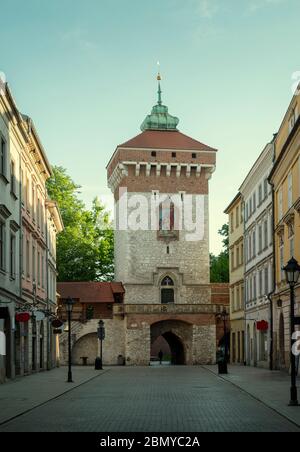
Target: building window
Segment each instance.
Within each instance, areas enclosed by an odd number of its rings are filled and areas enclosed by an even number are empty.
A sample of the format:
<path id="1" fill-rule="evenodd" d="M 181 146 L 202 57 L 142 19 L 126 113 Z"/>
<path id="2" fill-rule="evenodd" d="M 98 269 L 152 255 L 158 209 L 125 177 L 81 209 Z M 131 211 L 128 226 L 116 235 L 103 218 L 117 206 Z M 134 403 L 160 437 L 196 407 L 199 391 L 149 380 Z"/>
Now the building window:
<path id="1" fill-rule="evenodd" d="M 264 180 L 264 198 L 266 199 L 268 195 L 268 180 L 266 177 Z"/>
<path id="2" fill-rule="evenodd" d="M 40 199 L 38 196 L 37 205 L 37 223 L 39 230 L 41 226 L 41 204 Z"/>
<path id="3" fill-rule="evenodd" d="M 4 176 L 5 178 L 6 174 L 6 163 L 7 151 L 6 142 L 2 136 L 1 136 L 0 161 L 0 175 Z"/>
<path id="4" fill-rule="evenodd" d="M 282 219 L 283 215 L 283 196 L 282 187 L 278 192 L 278 220 L 280 221 Z"/>
<path id="5" fill-rule="evenodd" d="M 283 281 L 284 281 L 284 269 L 283 271 L 284 263 L 284 242 L 283 235 L 281 235 L 279 241 L 280 239 L 280 259 L 279 263 L 280 267 L 280 280 Z"/>
<path id="6" fill-rule="evenodd" d="M 239 206 L 237 206 L 236 211 L 236 229 L 239 225 L 239 221 L 240 217 L 239 210 Z"/>
<path id="7" fill-rule="evenodd" d="M 258 200 L 259 206 L 262 202 L 262 186 L 260 183 L 258 191 Z"/>
<path id="8" fill-rule="evenodd" d="M 294 257 L 295 256 L 294 249 L 294 224 L 292 221 L 288 226 L 288 235 L 290 247 L 290 257 Z"/>
<path id="9" fill-rule="evenodd" d="M 167 203 L 161 203 L 159 207 L 159 230 L 162 231 L 174 231 L 175 219 L 175 207 L 173 202 L 168 202 L 170 203 L 165 202 Z"/>
<path id="10" fill-rule="evenodd" d="M 257 256 L 256 255 L 256 232 L 254 229 L 253 234 L 253 257 Z"/>
<path id="11" fill-rule="evenodd" d="M 196 153 L 192 153 L 192 159 L 196 159 L 197 158 L 197 154 Z"/>
<path id="12" fill-rule="evenodd" d="M 30 278 L 30 245 L 29 240 L 26 240 L 26 274 L 27 278 Z"/>
<path id="13" fill-rule="evenodd" d="M 36 279 L 36 250 L 34 244 L 32 247 L 32 279 L 35 283 Z"/>
<path id="14" fill-rule="evenodd" d="M 237 309 L 240 309 L 241 308 L 240 299 L 240 288 L 241 287 L 237 286 L 237 297 L 236 295 L 237 300 L 236 301 L 237 305 Z"/>
<path id="15" fill-rule="evenodd" d="M 256 193 L 254 193 L 253 196 L 253 212 L 255 212 L 256 208 Z"/>
<path id="16" fill-rule="evenodd" d="M 11 233 L 10 240 L 10 277 L 14 279 L 15 277 L 16 261 L 16 240 L 14 235 L 12 234 Z"/>
<path id="17" fill-rule="evenodd" d="M 26 186 L 25 199 L 25 203 L 28 214 L 30 211 L 29 201 L 29 197 L 30 185 L 29 178 L 26 178 Z"/>
<path id="18" fill-rule="evenodd" d="M 253 280 L 253 297 L 255 301 L 257 297 L 257 292 L 256 279 L 256 275 L 254 275 Z"/>
<path id="19" fill-rule="evenodd" d="M 156 157 L 157 155 L 156 151 L 152 151 L 151 154 L 152 157 Z"/>
<path id="20" fill-rule="evenodd" d="M 264 248 L 266 249 L 268 246 L 268 224 L 267 220 L 265 221 L 264 222 Z"/>
<path id="21" fill-rule="evenodd" d="M 10 190 L 11 194 L 16 196 L 16 186 L 15 169 L 15 164 L 13 160 L 11 162 L 11 166 L 10 183 Z"/>
<path id="22" fill-rule="evenodd" d="M 293 204 L 293 182 L 292 173 L 290 172 L 288 176 L 288 208 L 291 208 Z"/>
<path id="23" fill-rule="evenodd" d="M 259 237 L 259 248 L 258 250 L 260 254 L 262 250 L 262 227 L 260 224 L 258 229 Z"/>
<path id="24" fill-rule="evenodd" d="M 0 222 L 0 268 L 1 270 L 5 270 L 5 223 L 1 221 Z"/>
<path id="25" fill-rule="evenodd" d="M 240 262 L 241 260 L 241 265 L 243 265 L 244 261 L 244 246 L 242 242 L 241 247 L 241 257 Z"/>
<path id="26" fill-rule="evenodd" d="M 172 152 L 172 158 L 176 158 L 177 155 L 176 152 Z"/>
<path id="27" fill-rule="evenodd" d="M 172 279 L 168 276 L 163 279 L 163 280 L 161 284 L 161 303 L 164 304 L 170 304 L 174 303 L 175 298 L 174 295 L 174 283 Z"/>
<path id="28" fill-rule="evenodd" d="M 33 181 L 32 183 L 32 215 L 34 222 L 35 220 L 35 189 Z"/>
<path id="29" fill-rule="evenodd" d="M 260 298 L 261 297 L 263 292 L 263 286 L 262 288 L 263 283 L 262 278 L 262 270 L 259 270 L 259 285 L 258 290 L 259 290 L 258 294 Z"/>
<path id="30" fill-rule="evenodd" d="M 41 284 L 41 280 L 40 265 L 40 252 L 38 252 L 37 255 L 37 278 L 38 286 L 42 285 Z"/>
<path id="31" fill-rule="evenodd" d="M 265 291 L 265 295 L 268 295 L 269 291 L 269 282 L 268 277 L 269 271 L 268 273 L 268 268 L 267 266 L 264 270 L 264 278 L 265 282 L 264 280 L 265 288 L 264 286 Z"/>

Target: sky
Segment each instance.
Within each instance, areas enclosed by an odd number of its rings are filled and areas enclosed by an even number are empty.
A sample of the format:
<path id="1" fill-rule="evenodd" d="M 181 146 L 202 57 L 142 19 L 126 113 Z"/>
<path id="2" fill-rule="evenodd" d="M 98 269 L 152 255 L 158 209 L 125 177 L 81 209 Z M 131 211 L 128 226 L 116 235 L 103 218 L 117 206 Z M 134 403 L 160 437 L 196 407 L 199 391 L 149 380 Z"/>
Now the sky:
<path id="1" fill-rule="evenodd" d="M 137 135 L 141 124 L 156 102 L 156 84 L 157 60 L 161 64 L 163 99 L 171 114 L 180 117 L 179 131 L 218 149 L 217 168 L 210 183 L 210 250 L 215 253 L 220 252 L 222 245 L 218 230 L 227 220 L 224 210 L 236 194 L 243 180 L 265 145 L 277 131 L 292 96 L 293 77 L 300 80 L 299 0 L 120 0 L 25 0 L 0 0 L 1 21 L 0 34 L 0 72 L 4 72 L 20 111 L 32 117 L 51 164 L 65 167 L 72 178 L 81 186 L 81 196 L 89 207 L 94 196 L 99 196 L 111 209 L 112 197 L 106 183 L 106 166 L 117 145 Z"/>

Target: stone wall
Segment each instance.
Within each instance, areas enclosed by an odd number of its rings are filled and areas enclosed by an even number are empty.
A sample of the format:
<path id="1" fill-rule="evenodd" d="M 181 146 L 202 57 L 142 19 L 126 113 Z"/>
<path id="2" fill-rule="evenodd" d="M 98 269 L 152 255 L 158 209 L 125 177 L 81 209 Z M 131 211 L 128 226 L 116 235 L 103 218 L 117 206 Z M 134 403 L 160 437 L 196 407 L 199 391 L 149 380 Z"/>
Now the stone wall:
<path id="1" fill-rule="evenodd" d="M 193 363 L 191 364 L 197 365 L 201 364 L 201 365 L 205 364 L 209 365 L 211 364 L 215 364 L 216 360 L 216 326 L 214 325 L 201 326 L 193 325 Z"/>

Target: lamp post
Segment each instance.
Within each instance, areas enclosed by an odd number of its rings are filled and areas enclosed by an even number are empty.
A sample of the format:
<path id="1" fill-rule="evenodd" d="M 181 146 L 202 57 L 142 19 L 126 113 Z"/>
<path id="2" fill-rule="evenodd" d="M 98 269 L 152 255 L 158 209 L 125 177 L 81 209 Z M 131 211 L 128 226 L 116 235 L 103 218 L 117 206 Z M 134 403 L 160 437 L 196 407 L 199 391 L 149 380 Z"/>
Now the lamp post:
<path id="1" fill-rule="evenodd" d="M 73 308 L 75 301 L 70 297 L 68 297 L 64 304 L 65 304 L 66 309 L 68 316 L 68 378 L 67 382 L 71 383 L 73 382 L 72 378 L 71 361 L 71 316 Z"/>
<path id="2" fill-rule="evenodd" d="M 105 338 L 105 329 L 104 322 L 105 321 L 101 320 L 99 322 L 98 332 L 97 330 L 99 341 L 100 339 L 100 359 L 96 359 L 96 364 L 95 366 L 97 370 L 102 370 L 103 368 L 103 341 Z"/>
<path id="3" fill-rule="evenodd" d="M 289 284 L 290 288 L 290 323 L 291 345 L 290 357 L 291 363 L 291 380 L 290 401 L 289 406 L 298 406 L 297 390 L 296 381 L 296 358 L 293 352 L 294 345 L 295 341 L 294 337 L 295 327 L 295 314 L 294 310 L 295 300 L 295 286 L 299 280 L 300 272 L 300 267 L 296 259 L 292 258 L 288 263 L 283 269 L 285 271 L 287 283 Z"/>
<path id="4" fill-rule="evenodd" d="M 219 373 L 226 374 L 228 373 L 227 365 L 228 357 L 228 352 L 227 333 L 227 329 L 226 322 L 228 314 L 226 310 L 225 309 L 219 314 L 217 314 L 217 318 L 221 319 L 223 321 L 224 339 L 224 343 L 225 347 L 224 356 L 220 357 L 218 363 L 219 369 Z"/>

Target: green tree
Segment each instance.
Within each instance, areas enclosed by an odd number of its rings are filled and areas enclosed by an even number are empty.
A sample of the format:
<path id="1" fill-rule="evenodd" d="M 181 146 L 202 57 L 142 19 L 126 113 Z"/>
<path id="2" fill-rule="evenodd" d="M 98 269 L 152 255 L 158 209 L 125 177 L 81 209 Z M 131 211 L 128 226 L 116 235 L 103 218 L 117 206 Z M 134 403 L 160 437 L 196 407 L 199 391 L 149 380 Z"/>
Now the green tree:
<path id="1" fill-rule="evenodd" d="M 220 230 L 218 231 L 220 235 L 224 237 L 223 241 L 223 246 L 224 250 L 217 256 L 210 254 L 210 279 L 212 283 L 225 283 L 229 282 L 229 229 L 228 224 L 224 224 Z"/>
<path id="2" fill-rule="evenodd" d="M 48 180 L 47 185 L 48 194 L 51 199 L 57 202 L 60 209 L 64 225 L 64 231 L 57 237 L 57 259 L 58 281 L 108 281 L 113 279 L 113 230 L 111 221 L 107 212 L 98 198 L 94 199 L 91 210 L 86 209 L 85 204 L 78 198 L 80 186 L 76 185 L 64 168 L 55 166 L 53 169 L 53 176 Z"/>

